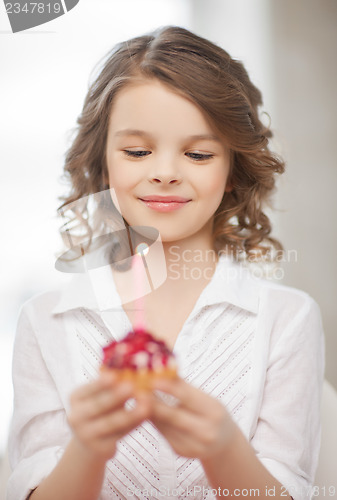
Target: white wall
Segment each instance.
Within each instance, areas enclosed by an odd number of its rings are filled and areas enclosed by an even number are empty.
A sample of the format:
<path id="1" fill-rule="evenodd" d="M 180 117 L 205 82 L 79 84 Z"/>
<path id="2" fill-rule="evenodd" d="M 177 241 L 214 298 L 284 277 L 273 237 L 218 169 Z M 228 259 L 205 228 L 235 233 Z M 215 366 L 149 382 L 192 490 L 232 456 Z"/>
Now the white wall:
<path id="1" fill-rule="evenodd" d="M 326 337 L 326 378 L 337 388 L 337 337 L 336 333 L 337 317 L 336 301 L 337 297 L 337 226 L 336 222 L 337 208 L 337 121 L 336 117 L 337 105 L 337 2 L 333 0 L 282 0 L 282 2 L 272 2 L 271 18 L 273 55 L 271 68 L 274 73 L 275 111 L 276 126 L 287 162 L 287 172 L 280 184 L 279 205 L 282 210 L 279 219 L 278 231 L 286 247 L 297 250 L 298 258 L 286 264 L 286 283 L 306 290 L 320 304 Z"/>

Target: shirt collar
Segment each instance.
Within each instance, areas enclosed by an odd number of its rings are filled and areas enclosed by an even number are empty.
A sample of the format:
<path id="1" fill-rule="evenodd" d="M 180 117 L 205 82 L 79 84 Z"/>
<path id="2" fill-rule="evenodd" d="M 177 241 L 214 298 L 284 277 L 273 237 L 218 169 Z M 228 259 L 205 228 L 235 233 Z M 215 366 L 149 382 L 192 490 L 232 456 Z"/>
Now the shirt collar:
<path id="1" fill-rule="evenodd" d="M 83 274 L 77 274 L 65 285 L 61 291 L 60 298 L 56 305 L 52 310 L 53 314 L 63 313 L 78 308 L 90 309 L 96 311 L 112 310 L 121 308 L 121 301 L 116 289 L 110 268 L 110 266 L 105 266 Z M 99 293 L 97 293 L 95 285 L 98 281 L 100 285 Z"/>
<path id="2" fill-rule="evenodd" d="M 260 281 L 252 275 L 248 269 L 228 256 L 221 255 L 217 264 L 216 270 L 211 280 L 201 294 L 196 304 L 196 310 L 208 305 L 223 303 L 229 303 L 256 314 L 258 312 L 260 289 Z M 60 314 L 78 308 L 85 308 L 100 312 L 108 310 L 121 310 L 122 306 L 120 298 L 115 286 L 110 266 L 104 266 L 84 274 L 75 275 L 71 280 L 61 291 L 60 299 L 52 311 L 53 314 Z"/>
<path id="3" fill-rule="evenodd" d="M 199 306 L 223 303 L 229 303 L 253 313 L 257 314 L 259 306 L 260 286 L 260 281 L 252 275 L 248 268 L 235 261 L 229 256 L 221 255 L 215 272 L 211 280 L 204 290 L 199 298 Z"/>

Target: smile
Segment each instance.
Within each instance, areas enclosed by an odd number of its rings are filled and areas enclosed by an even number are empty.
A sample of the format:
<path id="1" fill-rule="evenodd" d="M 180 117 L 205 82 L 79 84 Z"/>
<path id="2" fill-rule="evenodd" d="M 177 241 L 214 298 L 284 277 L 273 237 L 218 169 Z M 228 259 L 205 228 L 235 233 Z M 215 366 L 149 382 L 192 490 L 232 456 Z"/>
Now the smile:
<path id="1" fill-rule="evenodd" d="M 169 212 L 181 209 L 188 204 L 191 200 L 186 198 L 169 196 L 148 196 L 138 199 L 149 208 L 156 211 L 161 212 Z"/>

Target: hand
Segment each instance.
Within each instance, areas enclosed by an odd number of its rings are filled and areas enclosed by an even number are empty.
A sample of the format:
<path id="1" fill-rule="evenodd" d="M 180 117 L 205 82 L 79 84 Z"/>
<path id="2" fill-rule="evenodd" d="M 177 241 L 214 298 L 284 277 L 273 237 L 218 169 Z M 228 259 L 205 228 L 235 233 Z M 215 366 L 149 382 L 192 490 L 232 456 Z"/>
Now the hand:
<path id="1" fill-rule="evenodd" d="M 187 383 L 180 378 L 173 380 L 159 380 L 154 383 L 154 388 L 174 396 L 178 401 L 175 406 L 170 406 L 155 397 L 152 406 L 152 413 L 151 420 L 168 441 L 178 455 L 203 460 L 223 452 L 226 447 L 236 435 L 237 427 L 225 408 L 219 401 Z"/>
<path id="2" fill-rule="evenodd" d="M 145 394 L 136 395 L 133 384 L 126 382 L 118 382 L 115 374 L 102 374 L 98 380 L 83 386 L 74 391 L 71 397 L 71 410 L 67 420 L 72 428 L 75 440 L 89 456 L 95 459 L 106 461 L 115 454 L 117 441 L 147 418 L 150 413 L 150 396 Z M 126 401 L 132 397 L 136 398 L 136 407 L 130 410 L 124 407 Z"/>

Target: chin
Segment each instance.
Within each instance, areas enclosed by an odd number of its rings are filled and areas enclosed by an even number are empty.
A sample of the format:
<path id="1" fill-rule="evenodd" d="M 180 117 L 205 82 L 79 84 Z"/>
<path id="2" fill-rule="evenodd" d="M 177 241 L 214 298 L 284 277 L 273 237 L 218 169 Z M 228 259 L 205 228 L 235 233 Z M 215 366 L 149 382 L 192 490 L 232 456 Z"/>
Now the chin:
<path id="1" fill-rule="evenodd" d="M 177 221 L 172 221 L 160 222 L 152 220 L 148 217 L 142 217 L 140 221 L 138 218 L 130 217 L 123 215 L 124 220 L 131 226 L 144 226 L 151 227 L 155 229 L 159 232 L 160 238 L 162 243 L 172 243 L 180 241 L 195 235 L 199 233 L 202 228 L 199 224 L 194 227 L 185 228 L 185 230 L 179 230 L 179 224 L 177 224 Z M 180 221 L 182 226 L 184 225 L 184 221 Z"/>
<path id="2" fill-rule="evenodd" d="M 162 243 L 171 243 L 171 244 L 188 239 L 188 238 L 192 237 L 198 233 L 198 231 L 184 232 L 185 233 L 174 231 L 162 231 L 158 228 L 160 235 Z"/>

